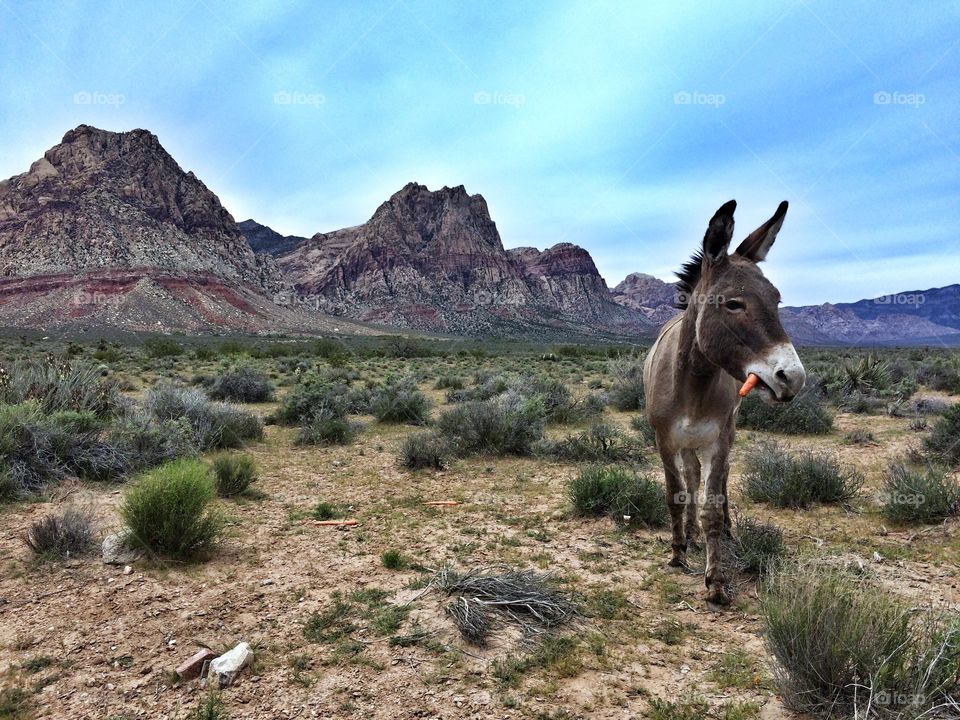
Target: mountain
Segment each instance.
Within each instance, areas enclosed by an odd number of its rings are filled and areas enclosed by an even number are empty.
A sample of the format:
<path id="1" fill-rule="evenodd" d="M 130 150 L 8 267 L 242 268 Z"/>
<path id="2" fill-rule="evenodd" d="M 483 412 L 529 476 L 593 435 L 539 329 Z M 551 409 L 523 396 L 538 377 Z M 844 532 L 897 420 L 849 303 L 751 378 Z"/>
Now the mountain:
<path id="1" fill-rule="evenodd" d="M 854 302 L 782 308 L 780 314 L 783 325 L 795 343 L 806 345 L 861 344 L 960 344 L 960 284 L 946 287 L 907 292 Z M 612 297 L 615 302 L 634 309 L 659 325 L 679 312 L 674 306 L 675 285 L 641 273 L 633 273 L 613 289 Z"/>
<path id="2" fill-rule="evenodd" d="M 238 223 L 238 228 L 255 254 L 265 253 L 274 256 L 287 252 L 308 238 L 292 235 L 284 236 L 270 228 L 251 219 Z"/>
<path id="3" fill-rule="evenodd" d="M 286 287 L 278 266 L 269 256 L 255 256 L 234 220 L 215 195 L 191 172 L 185 172 L 161 145 L 156 136 L 145 130 L 114 133 L 80 124 L 22 174 L 0 182 L 0 324 L 16 326 L 107 326 L 141 330 L 203 330 L 233 328 L 251 331 L 305 326 L 298 314 L 273 302 L 273 295 Z"/>
<path id="4" fill-rule="evenodd" d="M 676 314 L 676 287 L 674 283 L 667 283 L 653 276 L 640 273 L 631 273 L 611 291 L 612 298 L 615 302 L 624 306 L 638 311 L 654 323 L 661 325 Z"/>
<path id="5" fill-rule="evenodd" d="M 798 337 L 798 342 L 809 344 L 823 343 L 862 344 L 890 344 L 908 342 L 928 344 L 943 342 L 954 345 L 960 343 L 960 285 L 955 284 L 946 287 L 904 292 L 855 302 L 783 308 L 780 313 L 786 328 Z"/>
<path id="6" fill-rule="evenodd" d="M 433 191 L 411 182 L 378 207 L 369 221 L 359 226 L 317 235 L 276 256 L 278 264 L 299 294 L 309 297 L 322 311 L 367 321 L 412 329 L 474 335 L 534 335 L 567 331 L 592 334 L 651 333 L 654 327 L 640 315 L 615 303 L 587 251 L 565 242 L 542 252 L 532 248 L 505 249 L 483 196 L 468 194 L 462 185 Z"/>

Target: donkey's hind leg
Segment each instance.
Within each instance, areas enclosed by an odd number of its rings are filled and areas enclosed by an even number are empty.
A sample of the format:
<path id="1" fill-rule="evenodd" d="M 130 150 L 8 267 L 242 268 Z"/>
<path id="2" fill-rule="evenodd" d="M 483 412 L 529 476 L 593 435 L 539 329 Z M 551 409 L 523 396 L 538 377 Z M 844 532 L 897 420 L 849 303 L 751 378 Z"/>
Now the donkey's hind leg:
<path id="1" fill-rule="evenodd" d="M 660 449 L 660 453 L 664 469 L 666 498 L 671 517 L 672 541 L 672 556 L 668 566 L 675 567 L 686 567 L 686 539 L 684 533 L 684 515 L 685 505 L 684 498 L 685 494 L 677 455 Z M 663 448 L 664 444 L 658 439 L 658 447 Z"/>
<path id="2" fill-rule="evenodd" d="M 686 509 L 685 538 L 688 548 L 697 548 L 700 538 L 700 528 L 698 511 L 699 493 L 701 478 L 701 464 L 695 451 L 691 449 L 683 449 L 682 454 L 683 475 L 686 488 Z"/>

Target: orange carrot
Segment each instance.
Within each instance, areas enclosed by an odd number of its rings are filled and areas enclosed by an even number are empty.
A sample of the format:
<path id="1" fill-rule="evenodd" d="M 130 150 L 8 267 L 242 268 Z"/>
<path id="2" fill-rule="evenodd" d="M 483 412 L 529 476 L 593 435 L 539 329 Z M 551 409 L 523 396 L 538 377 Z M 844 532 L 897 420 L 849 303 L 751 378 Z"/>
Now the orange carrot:
<path id="1" fill-rule="evenodd" d="M 739 396 L 742 398 L 746 397 L 759 382 L 759 378 L 755 373 L 750 373 L 739 391 Z"/>
<path id="2" fill-rule="evenodd" d="M 456 506 L 460 504 L 458 501 L 450 500 L 445 500 L 441 501 L 425 501 L 423 504 L 426 506 Z"/>
<path id="3" fill-rule="evenodd" d="M 357 525 L 357 520 L 353 519 L 347 519 L 343 520 L 314 520 L 314 524 L 321 526 L 353 526 Z"/>

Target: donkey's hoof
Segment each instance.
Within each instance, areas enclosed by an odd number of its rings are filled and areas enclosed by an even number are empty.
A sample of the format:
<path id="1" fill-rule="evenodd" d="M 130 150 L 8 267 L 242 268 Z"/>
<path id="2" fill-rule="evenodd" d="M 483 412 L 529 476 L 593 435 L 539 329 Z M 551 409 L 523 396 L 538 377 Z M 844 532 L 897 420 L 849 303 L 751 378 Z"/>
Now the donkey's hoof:
<path id="1" fill-rule="evenodd" d="M 707 592 L 707 606 L 712 610 L 721 610 L 730 605 L 731 599 L 729 595 L 724 588 L 722 583 L 708 585 Z"/>
<path id="2" fill-rule="evenodd" d="M 686 559 L 684 555 L 674 554 L 673 556 L 667 564 L 668 568 L 687 569 L 688 567 Z"/>

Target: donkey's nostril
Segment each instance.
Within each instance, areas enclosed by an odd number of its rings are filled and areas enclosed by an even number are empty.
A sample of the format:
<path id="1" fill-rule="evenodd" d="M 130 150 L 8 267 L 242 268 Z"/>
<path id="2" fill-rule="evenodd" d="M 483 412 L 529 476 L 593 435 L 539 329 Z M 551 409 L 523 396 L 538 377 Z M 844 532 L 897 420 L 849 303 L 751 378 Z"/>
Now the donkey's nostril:
<path id="1" fill-rule="evenodd" d="M 789 384 L 789 379 L 785 371 L 781 369 L 775 372 L 775 377 L 781 382 L 785 384 Z"/>

